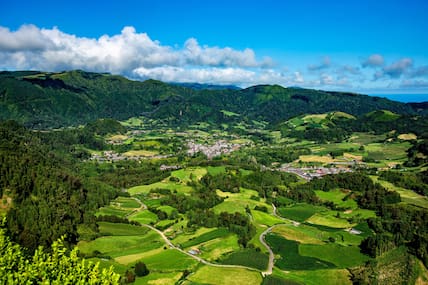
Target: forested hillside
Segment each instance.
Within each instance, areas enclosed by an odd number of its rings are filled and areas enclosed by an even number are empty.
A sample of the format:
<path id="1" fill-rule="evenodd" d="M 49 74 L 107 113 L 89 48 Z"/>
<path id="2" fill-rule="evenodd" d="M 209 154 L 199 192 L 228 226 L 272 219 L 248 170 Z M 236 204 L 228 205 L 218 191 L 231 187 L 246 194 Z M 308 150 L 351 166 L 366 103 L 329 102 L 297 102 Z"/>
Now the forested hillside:
<path id="1" fill-rule="evenodd" d="M 53 73 L 30 71 L 21 71 L 17 72 L 0 72 L 0 120 L 13 119 L 32 128 L 51 128 L 83 124 L 98 118 L 106 118 L 125 119 L 130 117 L 143 115 L 147 117 L 162 119 L 175 124 L 190 124 L 201 121 L 220 123 L 224 121 L 242 121 L 261 120 L 273 123 L 283 121 L 297 115 L 308 113 L 321 113 L 339 110 L 354 115 L 361 115 L 375 110 L 384 109 L 400 114 L 412 115 L 425 112 L 424 104 L 412 105 L 400 103 L 381 98 L 349 93 L 333 92 L 296 88 L 284 88 L 280 86 L 261 85 L 239 90 L 235 88 L 218 90 L 188 88 L 172 84 L 172 85 L 152 80 L 142 82 L 129 80 L 124 77 L 101 73 L 92 73 L 80 71 Z M 236 117 L 225 116 L 224 111 L 236 113 Z"/>

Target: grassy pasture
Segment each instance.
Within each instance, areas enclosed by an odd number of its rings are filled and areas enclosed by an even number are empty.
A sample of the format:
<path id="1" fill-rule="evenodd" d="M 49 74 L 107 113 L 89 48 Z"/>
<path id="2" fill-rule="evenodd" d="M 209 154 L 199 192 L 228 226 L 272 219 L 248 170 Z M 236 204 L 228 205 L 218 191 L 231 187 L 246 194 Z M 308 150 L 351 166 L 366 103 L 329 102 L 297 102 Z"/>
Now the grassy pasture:
<path id="1" fill-rule="evenodd" d="M 378 179 L 378 176 L 369 176 L 373 179 L 372 180 L 379 183 L 384 187 L 389 190 L 395 191 L 399 193 L 402 201 L 403 202 L 417 206 L 425 208 L 428 208 L 428 198 L 419 194 L 414 192 L 414 191 L 406 189 L 396 186 L 390 182 Z"/>
<path id="2" fill-rule="evenodd" d="M 293 240 L 298 242 L 302 244 L 316 244 L 321 245 L 325 243 L 321 240 L 324 240 L 327 238 L 327 233 L 321 231 L 313 227 L 308 226 L 304 225 L 299 225 L 298 227 L 289 225 L 285 226 L 278 226 L 273 229 L 272 232 L 281 236 L 289 240 Z"/>
<path id="3" fill-rule="evenodd" d="M 386 134 L 377 135 L 366 133 L 354 133 L 349 140 L 349 141 L 362 145 L 369 145 L 367 144 L 383 141 L 386 139 Z"/>
<path id="4" fill-rule="evenodd" d="M 105 215 L 110 215 L 117 216 L 122 218 L 126 216 L 128 214 L 132 212 L 132 209 L 124 210 L 126 209 L 120 209 L 112 206 L 109 206 L 105 207 L 101 207 L 95 214 L 96 216 Z"/>
<path id="5" fill-rule="evenodd" d="M 345 268 L 357 266 L 364 263 L 370 259 L 368 256 L 361 254 L 358 246 L 343 246 L 335 244 L 316 245 L 310 244 L 300 244 L 299 247 L 299 253 L 304 256 L 314 257 L 334 264 L 340 268 Z"/>
<path id="6" fill-rule="evenodd" d="M 328 211 L 324 212 L 316 213 L 308 219 L 307 220 L 308 223 L 314 224 L 321 225 L 333 228 L 347 228 L 352 227 L 353 224 L 350 224 L 347 220 L 339 218 L 337 218 L 334 216 L 336 212 L 334 211 Z"/>
<path id="7" fill-rule="evenodd" d="M 142 252 L 131 254 L 120 256 L 115 258 L 114 260 L 118 263 L 125 265 L 131 264 L 138 261 L 139 260 L 147 258 L 160 253 L 165 250 L 164 248 L 160 247 L 158 248 Z"/>
<path id="8" fill-rule="evenodd" d="M 303 222 L 312 216 L 316 213 L 327 210 L 325 209 L 327 208 L 316 206 L 315 206 L 303 203 L 299 203 L 289 207 L 282 207 L 278 208 L 278 211 L 280 215 L 286 218 L 300 222 Z"/>
<path id="9" fill-rule="evenodd" d="M 313 155 L 301 155 L 300 157 L 299 155 L 299 160 L 303 162 L 311 163 L 313 162 L 326 164 L 335 162 L 336 160 L 331 157 L 331 156 Z"/>
<path id="10" fill-rule="evenodd" d="M 229 285 L 243 284 L 248 285 L 257 285 L 261 284 L 262 280 L 261 274 L 257 272 L 244 269 L 236 268 L 223 268 L 207 266 L 202 266 L 193 274 L 188 276 L 188 280 L 195 283 L 189 283 L 192 284 L 206 284 Z"/>
<path id="11" fill-rule="evenodd" d="M 164 242 L 158 234 L 154 232 L 149 232 L 145 235 L 133 236 L 109 236 L 101 237 L 89 242 L 83 241 L 79 242 L 78 245 L 79 248 L 83 253 L 90 254 L 95 251 L 98 251 L 102 253 L 110 256 L 114 258 L 116 257 L 133 254 L 136 254 L 158 248 L 164 245 Z"/>
<path id="12" fill-rule="evenodd" d="M 288 240 L 282 237 L 275 234 L 269 234 L 266 236 L 266 240 L 271 247 L 274 253 L 280 256 L 276 261 L 275 264 L 277 267 L 283 270 L 310 270 L 321 269 L 334 268 L 335 266 L 332 262 L 324 261 L 314 257 L 302 256 L 299 252 L 299 243 L 295 241 Z"/>
<path id="13" fill-rule="evenodd" d="M 165 220 L 161 220 L 156 223 L 156 227 L 159 228 L 167 228 L 171 226 L 175 223 L 175 220 L 171 220 L 167 219 Z"/>
<path id="14" fill-rule="evenodd" d="M 151 157 L 159 154 L 160 153 L 156 151 L 142 150 L 132 150 L 124 153 L 123 155 L 129 157 L 138 156 L 147 157 Z"/>
<path id="15" fill-rule="evenodd" d="M 296 282 L 300 284 L 313 285 L 317 285 L 321 284 L 326 285 L 351 285 L 350 276 L 348 270 L 344 269 L 326 269 L 316 270 L 294 271 L 286 272 L 274 269 L 273 275 L 284 279 Z"/>
<path id="16" fill-rule="evenodd" d="M 213 209 L 216 214 L 218 214 L 222 212 L 226 212 L 231 213 L 240 212 L 241 214 L 245 214 L 246 210 L 245 210 L 247 206 L 251 209 L 258 205 L 259 206 L 265 206 L 269 208 L 269 206 L 265 203 L 249 199 L 241 198 L 234 196 L 232 197 L 226 198 L 223 202 L 215 206 Z"/>
<path id="17" fill-rule="evenodd" d="M 98 223 L 100 234 L 106 236 L 106 235 L 117 236 L 131 236 L 144 235 L 148 232 L 148 228 L 129 224 L 116 223 L 102 222 L 98 222 Z"/>
<path id="18" fill-rule="evenodd" d="M 356 150 L 358 149 L 360 145 L 354 143 L 346 142 L 342 142 L 340 143 L 320 144 L 316 144 L 311 146 L 311 149 L 313 153 L 318 155 L 320 156 L 324 156 L 329 153 L 335 151 L 339 150 L 348 151 L 352 149 Z M 307 156 L 310 157 L 312 156 Z"/>
<path id="19" fill-rule="evenodd" d="M 149 269 L 156 269 L 156 271 L 168 272 L 175 271 L 180 271 L 188 269 L 188 270 L 194 268 L 198 262 L 189 256 L 175 249 L 165 249 L 167 250 L 162 249 L 159 253 L 143 258 L 143 260 Z"/>
<path id="20" fill-rule="evenodd" d="M 268 261 L 269 257 L 265 253 L 258 252 L 254 249 L 246 249 L 232 253 L 220 262 L 223 264 L 241 265 L 256 268 L 262 271 L 266 269 L 268 265 Z"/>
<path id="21" fill-rule="evenodd" d="M 218 196 L 225 198 L 223 202 L 217 205 L 213 208 L 216 213 L 226 212 L 231 213 L 239 212 L 245 215 L 245 208 L 248 206 L 251 210 L 256 206 L 266 206 L 270 212 L 271 210 L 271 206 L 264 203 L 262 198 L 260 202 L 249 198 L 252 196 L 256 196 L 258 195 L 257 191 L 252 190 L 243 188 L 241 188 L 240 193 L 236 193 L 224 192 L 218 189 L 216 192 Z"/>
<path id="22" fill-rule="evenodd" d="M 354 227 L 364 232 L 363 234 L 359 235 L 352 234 L 344 230 L 340 229 L 329 228 L 322 226 L 316 225 L 302 224 L 297 227 L 293 226 L 283 225 L 276 226 L 272 231 L 274 233 L 288 240 L 293 240 L 301 244 L 305 244 L 322 245 L 328 242 L 329 237 L 333 237 L 336 241 L 336 244 L 339 244 L 343 246 L 359 245 L 363 238 L 367 237 L 371 232 L 365 227 L 363 226 L 359 227 Z"/>
<path id="23" fill-rule="evenodd" d="M 165 205 L 157 207 L 157 209 L 162 211 L 166 213 L 168 216 L 172 214 L 171 213 L 174 211 L 178 211 L 173 207 L 168 205 Z"/>
<path id="24" fill-rule="evenodd" d="M 145 206 L 146 204 L 147 206 L 148 207 L 153 207 L 157 208 L 157 207 L 161 206 L 161 200 L 157 198 L 153 199 L 144 199 Z"/>
<path id="25" fill-rule="evenodd" d="M 255 223 L 259 225 L 263 225 L 270 226 L 277 224 L 279 224 L 288 223 L 288 222 L 276 217 L 271 214 L 255 210 L 251 210 L 251 214 Z"/>
<path id="26" fill-rule="evenodd" d="M 109 269 L 112 265 L 113 267 L 115 272 L 121 274 L 121 275 L 125 274 L 125 273 L 128 268 L 127 266 L 116 262 L 114 260 L 101 258 L 90 258 L 89 260 L 95 263 L 98 263 L 99 261 L 99 267 L 101 270 L 105 268 L 105 269 Z"/>
<path id="27" fill-rule="evenodd" d="M 211 231 L 198 236 L 187 241 L 181 244 L 182 248 L 185 248 L 192 247 L 201 243 L 203 243 L 209 241 L 213 239 L 225 237 L 231 233 L 225 228 L 219 228 Z"/>
<path id="28" fill-rule="evenodd" d="M 159 285 L 172 284 L 176 284 L 182 275 L 182 273 L 180 272 L 153 272 L 151 271 L 149 275 L 142 277 L 137 277 L 134 283 L 132 284 L 137 285 Z"/>
<path id="29" fill-rule="evenodd" d="M 225 173 L 226 171 L 226 167 L 224 166 L 208 166 L 206 169 L 209 174 L 214 176 L 220 174 Z"/>
<path id="30" fill-rule="evenodd" d="M 194 239 L 197 238 L 197 237 L 216 230 L 216 228 L 208 228 L 200 227 L 202 228 L 198 228 L 195 232 L 185 232 L 182 234 L 173 239 L 172 242 L 175 244 L 182 244 L 189 241 Z"/>
<path id="31" fill-rule="evenodd" d="M 142 224 L 153 224 L 157 222 L 158 220 L 158 219 L 157 215 L 153 213 L 148 210 L 142 210 L 144 211 L 140 211 L 128 217 L 129 220 L 138 222 Z"/>
<path id="32" fill-rule="evenodd" d="M 356 202 L 352 199 L 347 199 L 346 201 L 342 200 L 350 193 L 339 190 L 333 190 L 328 192 L 322 191 L 315 191 L 316 195 L 323 201 L 330 201 L 334 203 L 335 205 L 349 209 L 354 209 L 358 208 L 358 206 Z"/>
<path id="33" fill-rule="evenodd" d="M 191 176 L 193 176 L 193 179 L 200 180 L 206 173 L 207 175 L 207 169 L 199 167 L 188 167 L 190 168 L 181 169 L 171 172 L 171 176 L 179 178 L 181 182 L 187 183 L 185 182 L 191 181 Z"/>
<path id="34" fill-rule="evenodd" d="M 379 154 L 377 153 L 382 153 L 383 155 L 383 159 L 392 160 L 399 160 L 407 157 L 406 151 L 412 146 L 409 142 L 395 142 L 393 143 L 375 143 L 369 144 L 365 146 L 365 151 L 374 153 Z"/>
<path id="35" fill-rule="evenodd" d="M 113 202 L 115 205 L 117 202 L 117 206 L 121 207 L 122 208 L 139 208 L 140 206 L 140 205 L 137 201 L 132 198 L 124 197 L 117 197 Z"/>
<path id="36" fill-rule="evenodd" d="M 150 192 L 150 190 L 155 189 L 168 189 L 172 191 L 176 190 L 177 192 L 182 193 L 189 193 L 193 191 L 193 188 L 184 184 L 180 183 L 170 182 L 168 178 L 160 182 L 152 183 L 154 184 L 136 186 L 129 189 L 128 188 L 128 192 L 132 195 L 141 194 L 145 193 L 146 194 Z"/>
<path id="37" fill-rule="evenodd" d="M 122 141 L 123 141 L 129 138 L 129 137 L 125 135 L 121 135 L 117 134 L 118 135 L 113 135 L 107 138 L 107 140 Z"/>
<path id="38" fill-rule="evenodd" d="M 409 133 L 405 134 L 400 134 L 398 137 L 398 139 L 403 140 L 416 140 L 417 138 L 418 137 L 414 134 L 412 133 Z"/>
<path id="39" fill-rule="evenodd" d="M 214 261 L 218 259 L 222 256 L 239 250 L 241 248 L 238 244 L 238 237 L 234 234 L 218 238 L 212 239 L 203 243 L 199 244 L 198 247 L 202 252 L 201 257 L 209 260 Z"/>

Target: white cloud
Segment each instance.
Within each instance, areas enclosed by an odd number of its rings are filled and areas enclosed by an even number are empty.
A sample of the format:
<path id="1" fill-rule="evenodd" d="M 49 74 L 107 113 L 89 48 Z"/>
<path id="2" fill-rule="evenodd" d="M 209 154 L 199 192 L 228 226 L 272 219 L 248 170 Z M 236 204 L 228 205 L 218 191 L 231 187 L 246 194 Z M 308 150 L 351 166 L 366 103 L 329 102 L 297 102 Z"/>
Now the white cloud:
<path id="1" fill-rule="evenodd" d="M 428 65 L 424 65 L 426 66 L 421 66 L 414 69 L 410 72 L 409 77 L 413 78 L 416 77 L 424 77 L 428 76 Z"/>
<path id="2" fill-rule="evenodd" d="M 53 43 L 50 38 L 45 35 L 44 32 L 33 25 L 23 25 L 18 31 L 12 32 L 7 28 L 0 26 L 0 51 L 13 52 L 24 50 L 31 51 L 38 51 L 43 50 L 49 47 L 53 47 Z"/>
<path id="3" fill-rule="evenodd" d="M 99 72 L 109 72 L 126 76 L 136 79 L 144 79 L 151 78 L 171 82 L 194 82 L 218 84 L 232 84 L 244 87 L 257 84 L 279 84 L 285 86 L 298 86 L 321 89 L 352 88 L 356 83 L 371 87 L 399 86 L 403 87 L 413 85 L 424 86 L 428 73 L 428 66 L 413 67 L 413 59 L 403 58 L 387 66 L 382 55 L 374 54 L 362 61 L 333 63 L 327 55 L 317 64 L 308 64 L 303 56 L 300 62 L 305 66 L 296 65 L 292 68 L 283 66 L 276 66 L 270 57 L 260 57 L 251 49 L 238 50 L 228 47 L 208 46 L 200 44 L 196 39 L 190 38 L 181 45 L 168 46 L 152 39 L 145 33 L 139 33 L 132 27 L 124 27 L 120 33 L 113 35 L 104 35 L 98 38 L 88 38 L 66 33 L 55 27 L 50 29 L 39 28 L 33 25 L 25 25 L 14 31 L 0 25 L 0 70 L 29 70 L 58 71 L 76 69 Z M 407 81 L 399 82 L 400 79 L 419 79 L 419 81 Z M 374 74 L 374 81 L 366 80 Z M 360 68 L 365 67 L 373 67 L 376 69 Z"/>
<path id="4" fill-rule="evenodd" d="M 405 80 L 401 83 L 400 87 L 407 88 L 412 88 L 416 89 L 421 88 L 428 88 L 428 79 L 427 81 L 421 80 Z"/>
<path id="5" fill-rule="evenodd" d="M 384 64 L 384 59 L 382 55 L 378 54 L 372 54 L 366 59 L 362 62 L 362 67 L 376 67 L 383 66 Z"/>
<path id="6" fill-rule="evenodd" d="M 389 65 L 382 68 L 382 70 L 378 70 L 374 75 L 374 80 L 377 80 L 384 77 L 395 78 L 399 78 L 404 74 L 408 72 L 412 68 L 413 64 L 413 60 L 410 58 L 403 58 Z"/>
<path id="7" fill-rule="evenodd" d="M 148 68 L 141 67 L 134 70 L 134 74 L 138 77 L 144 79 L 151 78 L 168 82 L 199 82 L 221 84 L 234 84 L 238 83 L 242 84 L 254 82 L 255 72 L 239 68 L 220 68 L 216 67 L 208 68 L 188 68 L 168 66 Z"/>
<path id="8" fill-rule="evenodd" d="M 48 29 L 40 29 L 32 25 L 24 25 L 14 32 L 0 26 L 0 68 L 33 69 L 47 70 L 80 69 L 117 73 L 128 75 L 138 68 L 150 68 L 162 66 L 178 67 L 191 66 L 226 67 L 238 68 L 259 67 L 269 66 L 273 61 L 269 58 L 258 61 L 254 52 L 252 49 L 237 50 L 227 47 L 223 48 L 217 47 L 200 46 L 196 40 L 192 38 L 186 41 L 183 48 L 174 48 L 152 40 L 146 33 L 137 33 L 133 27 L 124 27 L 120 34 L 110 36 L 104 35 L 97 39 L 80 37 L 65 33 L 56 28 Z"/>
<path id="9" fill-rule="evenodd" d="M 299 72 L 294 72 L 294 82 L 298 84 L 304 83 L 305 80 L 304 79 L 301 73 Z"/>
<path id="10" fill-rule="evenodd" d="M 321 63 L 317 64 L 309 65 L 308 68 L 309 71 L 317 71 L 329 68 L 331 64 L 331 61 L 329 57 L 327 56 L 325 57 L 324 57 Z"/>

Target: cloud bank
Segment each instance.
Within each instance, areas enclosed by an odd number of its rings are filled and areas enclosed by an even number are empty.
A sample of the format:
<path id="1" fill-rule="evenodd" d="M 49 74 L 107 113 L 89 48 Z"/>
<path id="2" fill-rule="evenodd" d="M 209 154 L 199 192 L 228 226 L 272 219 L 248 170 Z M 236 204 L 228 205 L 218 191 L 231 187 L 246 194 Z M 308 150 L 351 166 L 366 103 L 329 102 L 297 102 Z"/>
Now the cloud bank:
<path id="1" fill-rule="evenodd" d="M 350 60 L 339 64 L 337 59 L 331 60 L 332 55 L 325 55 L 319 62 L 311 62 L 303 57 L 299 66 L 279 66 L 269 57 L 260 57 L 250 48 L 239 50 L 234 48 L 202 45 L 194 38 L 189 38 L 181 45 L 169 46 L 152 39 L 145 33 L 139 33 L 132 26 L 124 27 L 120 33 L 113 35 L 104 35 L 98 38 L 88 38 L 66 33 L 56 27 L 49 29 L 37 27 L 33 25 L 23 25 L 17 30 L 13 31 L 6 27 L 0 27 L 0 70 L 29 70 L 59 71 L 77 69 L 98 72 L 108 72 L 142 80 L 150 78 L 170 82 L 193 82 L 217 84 L 232 84 L 244 87 L 257 84 L 279 84 L 285 86 L 298 86 L 312 88 L 346 90 L 372 89 L 389 87 L 400 88 L 425 88 L 428 81 L 428 65 L 417 66 L 412 58 L 404 57 L 388 63 L 384 56 L 378 53 L 369 55 L 358 62 Z"/>
<path id="2" fill-rule="evenodd" d="M 57 28 L 47 29 L 40 29 L 32 25 L 24 25 L 15 32 L 0 26 L 0 62 L 2 68 L 25 69 L 36 69 L 54 71 L 66 69 L 82 69 L 94 71 L 118 73 L 130 76 L 135 75 L 149 77 L 170 78 L 177 81 L 190 80 L 194 76 L 194 80 L 223 78 L 222 74 L 230 78 L 248 78 L 252 73 L 242 69 L 247 68 L 266 68 L 272 65 L 272 60 L 268 58 L 258 60 L 252 49 L 237 50 L 227 47 L 226 48 L 202 46 L 193 38 L 188 39 L 181 48 L 174 48 L 153 40 L 145 33 L 137 33 L 133 27 L 124 27 L 120 34 L 110 36 L 104 35 L 97 39 L 86 38 L 64 33 Z M 185 78 L 180 78 L 177 74 L 183 74 Z"/>

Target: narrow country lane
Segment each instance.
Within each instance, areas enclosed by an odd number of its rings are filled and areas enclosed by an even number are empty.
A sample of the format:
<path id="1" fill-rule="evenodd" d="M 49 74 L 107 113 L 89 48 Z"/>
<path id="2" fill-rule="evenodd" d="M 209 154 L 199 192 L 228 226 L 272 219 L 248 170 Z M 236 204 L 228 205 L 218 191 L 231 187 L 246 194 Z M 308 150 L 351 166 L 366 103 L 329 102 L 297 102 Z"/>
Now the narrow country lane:
<path id="1" fill-rule="evenodd" d="M 263 277 L 264 276 L 273 274 L 272 273 L 272 272 L 274 264 L 274 254 L 272 250 L 265 240 L 265 235 L 269 233 L 272 229 L 272 228 L 276 226 L 277 225 L 275 225 L 268 228 L 260 235 L 259 239 L 262 244 L 266 247 L 269 253 L 269 260 L 267 270 L 262 272 Z"/>
<path id="2" fill-rule="evenodd" d="M 201 263 L 209 266 L 227 268 L 239 268 L 254 271 L 260 272 L 258 269 L 250 267 L 239 265 L 234 265 L 220 264 L 212 263 L 198 256 L 192 254 L 174 245 L 167 237 L 163 232 L 156 228 L 148 224 L 140 224 L 158 233 L 166 243 L 170 249 L 174 249 L 179 251 L 196 260 Z M 262 245 L 268 250 L 269 254 L 269 259 L 267 269 L 261 273 L 263 277 L 272 274 L 274 265 L 274 254 L 270 246 L 266 243 L 265 238 L 266 235 L 271 232 L 274 227 L 282 225 L 290 225 L 288 224 L 284 224 L 276 224 L 268 228 L 259 236 L 259 240 Z M 297 226 L 301 223 L 288 219 L 278 216 L 276 206 L 272 203 L 273 211 L 273 215 L 278 218 L 282 220 L 287 222 L 291 222 L 293 225 Z M 131 197 L 141 205 L 140 208 L 136 209 L 127 215 L 127 217 L 138 212 L 142 211 L 147 209 L 147 206 L 139 199 L 135 197 Z"/>

